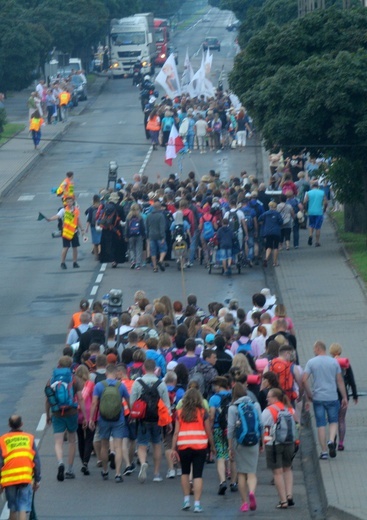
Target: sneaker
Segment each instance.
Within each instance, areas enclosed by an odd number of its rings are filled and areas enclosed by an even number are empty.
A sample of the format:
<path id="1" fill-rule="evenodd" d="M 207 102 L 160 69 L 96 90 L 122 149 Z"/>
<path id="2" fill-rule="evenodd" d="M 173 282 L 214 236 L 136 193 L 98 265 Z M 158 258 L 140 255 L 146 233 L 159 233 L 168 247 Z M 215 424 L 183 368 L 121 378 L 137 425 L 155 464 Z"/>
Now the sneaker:
<path id="1" fill-rule="evenodd" d="M 65 467 L 64 469 L 64 464 L 59 464 L 58 468 L 57 479 L 59 481 L 64 481 L 64 473 Z"/>
<path id="2" fill-rule="evenodd" d="M 219 486 L 218 491 L 218 495 L 225 495 L 225 493 L 227 489 L 227 485 L 225 481 L 223 481 Z"/>
<path id="3" fill-rule="evenodd" d="M 242 512 L 246 512 L 249 511 L 249 504 L 246 502 L 244 502 L 240 508 L 241 513 Z"/>
<path id="4" fill-rule="evenodd" d="M 87 465 L 85 464 L 84 464 L 81 469 L 81 472 L 86 476 L 90 475 L 90 472 Z"/>
<path id="5" fill-rule="evenodd" d="M 135 264 L 136 263 L 132 262 L 130 268 L 130 269 L 134 269 L 135 268 Z"/>
<path id="6" fill-rule="evenodd" d="M 195 505 L 194 509 L 194 513 L 202 513 L 203 511 L 203 509 L 201 505 L 199 504 L 197 505 Z"/>
<path id="7" fill-rule="evenodd" d="M 329 453 L 330 458 L 335 458 L 336 456 L 336 446 L 334 442 L 333 441 L 329 441 L 328 443 L 328 447 Z"/>
<path id="8" fill-rule="evenodd" d="M 180 468 L 179 467 L 176 471 L 176 476 L 182 476 L 182 469 Z"/>
<path id="9" fill-rule="evenodd" d="M 344 451 L 344 445 L 341 443 L 339 443 L 338 446 L 338 451 Z"/>
<path id="10" fill-rule="evenodd" d="M 79 264 L 77 262 L 73 262 L 73 268 L 80 268 Z"/>
<path id="11" fill-rule="evenodd" d="M 308 245 L 311 246 L 312 246 L 312 239 L 311 235 L 308 239 Z"/>
<path id="12" fill-rule="evenodd" d="M 265 258 L 263 261 L 263 267 L 266 268 L 267 268 L 268 264 L 267 260 Z"/>
<path id="13" fill-rule="evenodd" d="M 163 272 L 165 271 L 165 267 L 163 263 L 161 262 L 157 262 L 157 264 L 160 270 Z"/>
<path id="14" fill-rule="evenodd" d="M 100 460 L 98 460 L 96 464 L 97 467 L 102 467 L 102 461 Z"/>
<path id="15" fill-rule="evenodd" d="M 122 483 L 123 481 L 123 477 L 120 475 L 116 475 L 115 478 L 115 483 Z"/>
<path id="16" fill-rule="evenodd" d="M 319 457 L 320 460 L 328 460 L 328 453 L 325 452 L 321 452 L 320 456 Z"/>
<path id="17" fill-rule="evenodd" d="M 140 265 L 136 265 L 135 268 L 136 270 L 140 270 L 141 269 Z"/>
<path id="18" fill-rule="evenodd" d="M 65 479 L 75 479 L 75 473 L 72 471 L 69 471 L 65 472 Z"/>
<path id="19" fill-rule="evenodd" d="M 186 511 L 190 509 L 190 502 L 189 500 L 185 500 L 183 504 L 182 510 Z"/>
<path id="20" fill-rule="evenodd" d="M 256 510 L 257 506 L 256 499 L 254 492 L 250 492 L 249 495 L 249 500 L 250 510 L 252 511 Z"/>
<path id="21" fill-rule="evenodd" d="M 134 469 L 133 465 L 131 465 L 126 467 L 124 473 L 123 471 L 123 476 L 128 476 L 132 474 L 135 468 Z"/>
<path id="22" fill-rule="evenodd" d="M 64 262 L 60 264 L 61 269 L 66 270 L 67 268 L 66 263 Z"/>
<path id="23" fill-rule="evenodd" d="M 109 478 L 109 474 L 107 470 L 107 472 L 101 471 L 101 475 L 103 479 L 104 480 L 108 480 Z"/>
<path id="24" fill-rule="evenodd" d="M 109 455 L 110 468 L 114 470 L 115 468 L 116 470 L 115 457 L 115 453 L 111 452 Z"/>
<path id="25" fill-rule="evenodd" d="M 230 486 L 230 491 L 233 492 L 237 492 L 238 490 L 238 484 L 236 483 L 231 483 Z"/>
<path id="26" fill-rule="evenodd" d="M 175 469 L 171 469 L 167 471 L 166 477 L 167 479 L 171 479 L 175 478 L 176 474 L 176 473 Z"/>
<path id="27" fill-rule="evenodd" d="M 147 463 L 143 463 L 142 465 L 141 463 L 141 468 L 138 477 L 138 479 L 140 483 L 144 483 L 147 477 L 147 471 L 148 465 Z"/>
<path id="28" fill-rule="evenodd" d="M 159 475 L 161 474 L 156 474 L 158 475 L 154 475 L 153 482 L 162 482 L 163 480 L 163 478 Z"/>
<path id="29" fill-rule="evenodd" d="M 316 243 L 315 246 L 315 247 L 319 247 L 322 245 L 320 243 Z"/>

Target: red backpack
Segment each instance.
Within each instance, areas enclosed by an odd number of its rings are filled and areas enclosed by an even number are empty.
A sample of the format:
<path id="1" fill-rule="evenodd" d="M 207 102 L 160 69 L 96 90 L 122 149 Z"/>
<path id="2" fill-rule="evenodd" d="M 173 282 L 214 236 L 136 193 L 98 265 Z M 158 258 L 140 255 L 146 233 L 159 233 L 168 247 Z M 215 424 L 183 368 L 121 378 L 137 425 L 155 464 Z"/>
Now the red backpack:
<path id="1" fill-rule="evenodd" d="M 285 360 L 279 357 L 272 359 L 269 365 L 269 371 L 270 371 L 278 375 L 279 384 L 281 388 L 292 402 L 297 399 L 298 395 L 294 388 L 294 377 L 292 371 L 292 367 L 293 363 Z"/>

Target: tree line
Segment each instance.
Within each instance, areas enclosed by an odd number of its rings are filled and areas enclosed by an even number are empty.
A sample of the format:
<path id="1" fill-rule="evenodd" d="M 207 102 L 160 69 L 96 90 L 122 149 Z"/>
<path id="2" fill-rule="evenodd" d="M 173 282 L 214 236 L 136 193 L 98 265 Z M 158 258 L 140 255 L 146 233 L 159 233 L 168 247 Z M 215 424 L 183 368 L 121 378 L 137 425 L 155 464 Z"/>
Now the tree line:
<path id="1" fill-rule="evenodd" d="M 367 228 L 367 17 L 367 10 L 356 0 L 350 9 L 343 9 L 341 0 L 327 2 L 325 10 L 316 10 L 298 19 L 297 0 L 210 0 L 222 9 L 231 9 L 242 23 L 239 33 L 241 51 L 237 56 L 230 77 L 230 87 L 239 97 L 250 113 L 269 150 L 282 148 L 286 152 L 298 152 L 304 148 L 314 156 L 322 154 L 335 158 L 333 165 L 326 173 L 332 182 L 339 201 L 353 205 L 352 215 L 347 211 L 346 230 L 366 232 Z"/>
<path id="2" fill-rule="evenodd" d="M 104 43 L 108 33 L 109 23 L 112 18 L 122 18 L 138 12 L 153 12 L 155 16 L 168 17 L 175 13 L 180 6 L 180 0 L 1 0 L 0 5 L 0 91 L 19 90 L 28 86 L 39 69 L 50 57 L 50 53 L 54 47 L 59 51 L 86 60 L 90 59 L 91 47 L 97 45 L 100 41 Z"/>

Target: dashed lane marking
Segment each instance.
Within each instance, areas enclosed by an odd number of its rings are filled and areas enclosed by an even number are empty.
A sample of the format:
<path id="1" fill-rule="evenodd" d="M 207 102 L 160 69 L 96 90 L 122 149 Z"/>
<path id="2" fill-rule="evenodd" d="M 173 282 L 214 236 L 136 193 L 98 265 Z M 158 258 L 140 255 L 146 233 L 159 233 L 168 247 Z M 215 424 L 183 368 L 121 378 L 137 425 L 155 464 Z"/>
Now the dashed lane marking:
<path id="1" fill-rule="evenodd" d="M 47 418 L 46 413 L 43 413 L 41 416 L 40 420 L 36 429 L 37 433 L 39 431 L 43 431 L 45 429 L 47 422 Z"/>
<path id="2" fill-rule="evenodd" d="M 97 292 L 99 287 L 96 285 L 94 287 L 93 285 L 92 291 L 91 289 L 90 295 L 94 296 Z"/>
<path id="3" fill-rule="evenodd" d="M 96 284 L 102 283 L 101 282 L 103 278 L 103 274 L 99 274 L 96 278 L 95 283 Z"/>
<path id="4" fill-rule="evenodd" d="M 18 199 L 18 201 L 30 201 L 34 199 L 35 197 L 35 195 L 21 195 Z"/>

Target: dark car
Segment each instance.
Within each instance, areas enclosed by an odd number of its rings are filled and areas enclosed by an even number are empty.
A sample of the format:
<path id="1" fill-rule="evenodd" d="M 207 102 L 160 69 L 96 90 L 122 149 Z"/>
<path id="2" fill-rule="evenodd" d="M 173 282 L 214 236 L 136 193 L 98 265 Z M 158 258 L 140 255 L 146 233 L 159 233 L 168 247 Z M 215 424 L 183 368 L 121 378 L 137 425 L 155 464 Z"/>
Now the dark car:
<path id="1" fill-rule="evenodd" d="M 74 88 L 74 92 L 76 92 L 78 100 L 82 101 L 83 100 L 87 100 L 87 87 L 86 83 L 80 75 L 75 75 L 71 76 L 71 84 L 72 84 Z"/>
<path id="2" fill-rule="evenodd" d="M 233 21 L 227 25 L 226 29 L 231 32 L 236 30 L 240 28 L 241 22 L 239 20 L 235 20 Z"/>
<path id="3" fill-rule="evenodd" d="M 202 46 L 204 51 L 208 50 L 206 49 L 216 50 L 220 51 L 221 49 L 221 45 L 219 39 L 215 37 L 208 37 L 203 41 Z"/>

